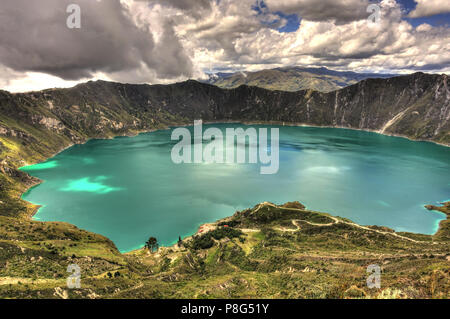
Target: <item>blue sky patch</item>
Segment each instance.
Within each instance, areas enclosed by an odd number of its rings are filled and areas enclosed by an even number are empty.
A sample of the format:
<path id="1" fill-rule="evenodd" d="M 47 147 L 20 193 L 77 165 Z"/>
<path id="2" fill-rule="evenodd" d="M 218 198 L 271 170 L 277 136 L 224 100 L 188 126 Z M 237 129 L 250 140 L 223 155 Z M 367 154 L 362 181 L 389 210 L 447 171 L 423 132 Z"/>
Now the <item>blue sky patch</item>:
<path id="1" fill-rule="evenodd" d="M 409 22 L 412 26 L 416 27 L 424 23 L 430 24 L 432 26 L 436 27 L 443 26 L 447 26 L 447 28 L 450 24 L 450 16 L 449 12 L 444 14 L 439 14 L 427 17 L 411 18 L 405 17 L 405 20 Z"/>
<path id="2" fill-rule="evenodd" d="M 397 0 L 401 5 L 404 10 L 404 20 L 408 21 L 412 26 L 416 27 L 421 24 L 425 23 L 429 24 L 433 26 L 448 26 L 450 21 L 450 13 L 438 14 L 426 17 L 412 18 L 406 17 L 412 10 L 416 8 L 417 3 L 413 0 Z"/>
<path id="3" fill-rule="evenodd" d="M 300 25 L 300 17 L 296 14 L 286 14 L 280 11 L 272 12 L 270 10 L 264 2 L 263 0 L 257 0 L 255 4 L 251 7 L 257 14 L 257 16 L 265 16 L 271 14 L 277 17 L 272 20 L 265 20 L 261 21 L 261 23 L 270 27 L 273 27 L 280 32 L 294 32 L 298 30 Z M 280 27 L 279 25 L 282 20 L 286 20 L 286 23 Z"/>
<path id="4" fill-rule="evenodd" d="M 282 12 L 275 12 L 274 14 L 278 15 L 279 17 L 287 20 L 287 21 L 286 25 L 282 27 L 277 29 L 280 32 L 294 32 L 298 30 L 300 25 L 300 18 L 295 14 L 293 14 L 287 15 Z"/>

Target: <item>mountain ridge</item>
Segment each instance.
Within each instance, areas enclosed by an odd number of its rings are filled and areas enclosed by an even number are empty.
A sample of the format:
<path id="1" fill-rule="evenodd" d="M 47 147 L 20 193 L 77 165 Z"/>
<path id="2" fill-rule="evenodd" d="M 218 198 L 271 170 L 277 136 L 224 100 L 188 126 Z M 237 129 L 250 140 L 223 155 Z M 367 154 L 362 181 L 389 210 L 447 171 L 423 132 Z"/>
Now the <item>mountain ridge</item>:
<path id="1" fill-rule="evenodd" d="M 368 78 L 387 78 L 397 76 L 397 74 L 369 73 L 360 73 L 349 71 L 337 71 L 321 67 L 314 68 L 312 67 L 301 67 L 296 66 L 292 67 L 282 67 L 249 72 L 221 73 L 215 73 L 209 74 L 209 79 L 201 81 L 206 83 L 213 84 L 222 88 L 235 88 L 243 84 L 251 86 L 256 86 L 272 90 L 296 91 L 307 89 L 311 89 L 323 92 L 330 92 L 347 86 Z"/>

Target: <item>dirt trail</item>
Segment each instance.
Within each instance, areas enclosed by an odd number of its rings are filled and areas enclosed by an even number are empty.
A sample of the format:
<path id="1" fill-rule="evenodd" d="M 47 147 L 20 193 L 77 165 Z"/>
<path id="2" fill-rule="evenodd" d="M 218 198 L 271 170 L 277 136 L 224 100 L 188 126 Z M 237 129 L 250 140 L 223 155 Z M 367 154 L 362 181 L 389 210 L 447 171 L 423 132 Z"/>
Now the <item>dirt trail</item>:
<path id="1" fill-rule="evenodd" d="M 296 223 L 300 221 L 314 226 L 325 227 L 334 225 L 340 223 L 351 225 L 351 226 L 385 235 L 391 235 L 400 239 L 410 241 L 415 243 L 438 244 L 438 242 L 419 241 L 405 236 L 400 235 L 394 232 L 390 232 L 374 229 L 354 223 L 345 221 L 332 216 L 326 215 L 334 221 L 326 224 L 313 223 L 308 221 L 296 219 L 292 220 L 292 224 L 297 227 L 297 229 L 279 228 L 279 230 L 286 231 L 296 231 L 300 229 L 300 226 Z M 254 211 L 257 212 L 261 208 L 266 205 L 280 209 L 295 211 L 303 212 L 304 210 L 296 208 L 288 208 L 276 205 L 268 202 L 263 202 L 265 203 L 260 204 L 258 208 Z"/>
<path id="2" fill-rule="evenodd" d="M 140 282 L 140 283 L 130 288 L 129 288 L 122 290 L 119 289 L 115 291 L 115 292 L 111 295 L 116 296 L 121 293 L 128 292 L 139 289 L 143 287 L 144 287 L 144 283 L 142 282 Z"/>

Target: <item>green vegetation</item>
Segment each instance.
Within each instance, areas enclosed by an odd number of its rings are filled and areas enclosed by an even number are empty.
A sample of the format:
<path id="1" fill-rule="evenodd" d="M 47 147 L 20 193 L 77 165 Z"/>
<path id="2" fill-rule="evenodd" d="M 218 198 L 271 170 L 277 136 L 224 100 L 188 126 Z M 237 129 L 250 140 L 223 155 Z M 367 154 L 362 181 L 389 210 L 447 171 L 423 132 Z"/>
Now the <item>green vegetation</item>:
<path id="1" fill-rule="evenodd" d="M 447 218 L 446 219 L 441 221 L 437 233 L 433 236 L 436 240 L 449 241 L 450 241 L 450 202 L 446 202 L 441 204 L 443 205 L 441 206 L 429 205 L 425 206 L 428 210 L 432 210 L 439 211 L 445 214 L 446 214 Z"/>
<path id="2" fill-rule="evenodd" d="M 159 245 L 157 239 L 154 237 L 150 237 L 145 244 L 145 248 L 146 248 L 151 252 L 152 252 L 158 249 Z"/>
<path id="3" fill-rule="evenodd" d="M 263 202 L 251 209 L 237 212 L 231 217 L 218 221 L 208 232 L 182 240 L 182 244 L 169 247 L 160 247 L 155 254 L 145 248 L 121 255 L 111 242 L 104 237 L 83 231 L 65 223 L 45 223 L 0 216 L 0 297 L 17 298 L 450 298 L 450 242 L 447 237 L 433 236 L 394 232 L 383 227 L 364 227 L 344 219 L 308 210 L 302 206 L 288 204 L 281 206 Z M 82 269 L 82 288 L 70 290 L 65 287 L 66 266 L 74 262 Z M 367 266 L 371 264 L 378 264 L 382 269 L 381 289 L 370 289 L 366 287 Z"/>
<path id="4" fill-rule="evenodd" d="M 232 239 L 237 237 L 237 238 L 241 239 L 243 234 L 240 230 L 227 227 L 220 227 L 208 232 L 204 234 L 200 235 L 193 236 L 193 237 L 189 244 L 189 247 L 195 250 L 211 248 L 214 245 L 215 241 L 218 241 L 224 238 Z"/>

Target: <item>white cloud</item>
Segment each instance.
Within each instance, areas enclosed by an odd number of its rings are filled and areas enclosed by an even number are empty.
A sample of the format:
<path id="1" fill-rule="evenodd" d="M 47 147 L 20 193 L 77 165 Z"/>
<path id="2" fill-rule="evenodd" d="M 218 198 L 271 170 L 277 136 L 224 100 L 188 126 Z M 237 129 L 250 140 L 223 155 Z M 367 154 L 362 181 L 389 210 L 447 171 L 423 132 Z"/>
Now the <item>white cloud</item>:
<path id="1" fill-rule="evenodd" d="M 281 33 L 276 30 L 258 25 L 245 11 L 223 20 L 220 16 L 220 10 L 213 15 L 193 22 L 187 26 L 180 25 L 176 29 L 184 33 L 184 38 L 189 40 L 183 45 L 193 52 L 197 66 L 212 65 L 223 68 L 252 70 L 285 65 L 323 65 L 339 69 L 350 69 L 360 71 L 402 72 L 406 69 L 414 71 L 419 65 L 425 70 L 447 70 L 449 59 L 448 47 L 450 40 L 448 28 L 436 28 L 424 25 L 415 29 L 407 22 L 403 20 L 400 6 L 394 1 L 385 0 L 380 3 L 381 17 L 379 24 L 368 23 L 365 18 L 347 23 L 337 23 L 333 20 L 315 21 L 303 19 L 298 31 L 290 33 Z M 435 56 L 428 53 L 429 48 L 436 48 L 441 51 L 440 56 Z M 237 26 L 240 20 L 244 20 L 244 25 Z M 220 43 L 225 39 L 225 43 Z"/>
<path id="2" fill-rule="evenodd" d="M 416 30 L 419 32 L 427 32 L 432 30 L 433 28 L 430 24 L 424 23 L 416 27 Z"/>
<path id="3" fill-rule="evenodd" d="M 131 19 L 137 28 L 152 38 L 151 63 L 138 63 L 136 67 L 114 70 L 102 69 L 93 74 L 96 78 L 132 83 L 166 83 L 205 76 L 204 72 L 224 70 L 254 71 L 261 69 L 292 65 L 309 66 L 324 66 L 339 70 L 391 72 L 403 73 L 418 70 L 441 72 L 450 72 L 450 34 L 448 26 L 434 27 L 425 23 L 415 28 L 404 19 L 400 5 L 393 0 L 383 0 L 379 3 L 381 10 L 381 18 L 378 24 L 369 23 L 366 19 L 370 14 L 365 11 L 367 2 L 363 0 L 324 0 L 329 6 L 330 11 L 311 0 L 284 0 L 278 1 L 266 0 L 268 8 L 259 13 L 254 10 L 255 0 L 237 0 L 203 1 L 186 0 L 176 1 L 154 0 L 142 1 L 122 0 Z M 19 72 L 10 70 L 4 78 L 10 78 L 9 83 L 0 82 L 0 87 L 17 91 L 29 87 L 34 89 L 43 84 L 49 86 L 68 86 L 66 82 L 56 77 L 23 71 Z M 273 12 L 279 10 L 287 14 L 294 13 L 303 14 L 299 30 L 284 34 L 276 29 L 286 22 Z M 193 64 L 185 67 L 180 61 Z M 190 69 L 190 74 L 179 70 Z"/>
<path id="4" fill-rule="evenodd" d="M 17 72 L 5 67 L 0 65 L 0 71 L 2 75 L 2 79 L 0 81 L 0 85 L 1 89 L 14 93 L 21 92 L 36 91 L 51 88 L 61 88 L 70 87 L 74 86 L 80 82 L 94 79 L 98 79 L 96 77 L 87 79 L 88 78 L 78 81 L 70 81 L 64 80 L 58 77 L 47 74 L 35 72 Z"/>
<path id="5" fill-rule="evenodd" d="M 410 12 L 408 16 L 412 18 L 424 17 L 433 15 L 437 14 L 448 13 L 450 12 L 450 0 L 414 0 L 417 4 L 416 8 Z"/>

